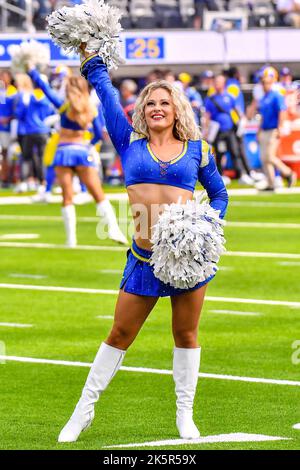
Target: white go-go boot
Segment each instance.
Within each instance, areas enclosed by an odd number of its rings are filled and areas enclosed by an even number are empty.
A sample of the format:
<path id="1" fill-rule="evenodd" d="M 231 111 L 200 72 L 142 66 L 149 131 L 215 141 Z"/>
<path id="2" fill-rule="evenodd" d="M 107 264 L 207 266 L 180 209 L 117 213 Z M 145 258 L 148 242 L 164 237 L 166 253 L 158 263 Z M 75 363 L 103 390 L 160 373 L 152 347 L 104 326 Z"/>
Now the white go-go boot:
<path id="1" fill-rule="evenodd" d="M 200 361 L 201 348 L 195 348 L 187 349 L 174 347 L 173 366 L 173 376 L 175 384 L 176 402 L 177 407 L 176 418 L 176 423 L 179 434 L 182 439 L 196 439 L 200 437 L 200 433 L 193 420 L 193 404 L 197 386 Z"/>
<path id="2" fill-rule="evenodd" d="M 124 351 L 108 345 L 106 343 L 102 343 L 98 351 L 89 373 L 80 398 L 70 419 L 60 433 L 58 438 L 58 442 L 75 442 L 78 438 L 81 432 L 87 429 L 92 423 L 94 416 L 94 405 L 98 400 L 100 395 L 106 388 L 120 367 L 124 358 L 126 350 Z"/>

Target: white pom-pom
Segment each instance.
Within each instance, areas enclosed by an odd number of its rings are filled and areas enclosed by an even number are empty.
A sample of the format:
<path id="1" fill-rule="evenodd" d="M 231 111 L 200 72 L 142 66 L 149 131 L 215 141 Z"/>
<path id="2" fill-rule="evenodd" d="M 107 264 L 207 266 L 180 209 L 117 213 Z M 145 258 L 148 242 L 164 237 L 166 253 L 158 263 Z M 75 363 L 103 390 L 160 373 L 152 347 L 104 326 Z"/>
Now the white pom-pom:
<path id="1" fill-rule="evenodd" d="M 11 66 L 13 73 L 25 73 L 28 69 L 28 67 L 34 67 L 38 68 L 41 72 L 45 71 L 50 62 L 50 54 L 49 47 L 35 40 L 30 40 L 22 43 L 18 45 L 11 45 L 9 51 L 12 58 L 12 62 Z"/>
<path id="2" fill-rule="evenodd" d="M 153 252 L 149 262 L 154 268 L 154 275 L 163 282 L 176 288 L 185 289 L 192 288 L 197 284 L 206 280 L 217 271 L 217 264 L 221 255 L 225 250 L 225 240 L 223 230 L 224 222 L 219 216 L 219 212 L 212 208 L 207 202 L 187 201 L 187 204 L 176 204 L 166 205 L 164 211 L 159 217 L 157 224 L 153 227 L 152 248 Z"/>
<path id="3" fill-rule="evenodd" d="M 54 12 L 47 17 L 48 25 L 47 29 L 53 41 L 67 52 L 71 52 L 80 53 L 80 44 L 85 43 L 87 52 L 97 52 L 109 69 L 116 68 L 125 61 L 120 56 L 120 42 L 119 35 L 122 28 L 120 22 L 121 13 L 117 8 L 109 6 L 102 0 L 87 0 L 82 4 L 71 7 L 64 7 Z"/>

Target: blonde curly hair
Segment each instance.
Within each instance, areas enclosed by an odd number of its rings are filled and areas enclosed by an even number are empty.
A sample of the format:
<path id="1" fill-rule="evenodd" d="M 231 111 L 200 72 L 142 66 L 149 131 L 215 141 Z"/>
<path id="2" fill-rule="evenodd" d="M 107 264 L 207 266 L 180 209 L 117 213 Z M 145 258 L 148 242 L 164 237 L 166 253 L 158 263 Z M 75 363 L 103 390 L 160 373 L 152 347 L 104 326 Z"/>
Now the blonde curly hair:
<path id="1" fill-rule="evenodd" d="M 149 139 L 150 137 L 149 131 L 146 122 L 144 109 L 147 101 L 152 92 L 160 88 L 167 90 L 171 96 L 175 109 L 175 114 L 177 118 L 174 123 L 173 133 L 175 138 L 182 141 L 193 140 L 197 140 L 201 139 L 201 132 L 195 121 L 194 114 L 190 103 L 182 91 L 176 86 L 164 80 L 158 80 L 160 81 L 153 82 L 147 85 L 140 94 L 136 102 L 135 109 L 132 120 L 133 120 L 133 127 L 135 132 L 143 135 Z"/>

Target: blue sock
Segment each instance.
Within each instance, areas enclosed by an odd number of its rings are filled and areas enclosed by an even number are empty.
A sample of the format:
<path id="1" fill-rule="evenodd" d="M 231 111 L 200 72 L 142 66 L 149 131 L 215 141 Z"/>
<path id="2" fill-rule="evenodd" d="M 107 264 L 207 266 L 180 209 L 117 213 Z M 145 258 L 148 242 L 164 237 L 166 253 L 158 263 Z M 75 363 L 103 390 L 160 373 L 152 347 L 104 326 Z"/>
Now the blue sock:
<path id="1" fill-rule="evenodd" d="M 46 192 L 51 192 L 52 187 L 56 177 L 55 170 L 54 166 L 53 165 L 46 167 Z"/>
<path id="2" fill-rule="evenodd" d="M 86 193 L 87 192 L 87 188 L 86 187 L 81 181 L 80 179 L 80 182 L 81 192 Z"/>

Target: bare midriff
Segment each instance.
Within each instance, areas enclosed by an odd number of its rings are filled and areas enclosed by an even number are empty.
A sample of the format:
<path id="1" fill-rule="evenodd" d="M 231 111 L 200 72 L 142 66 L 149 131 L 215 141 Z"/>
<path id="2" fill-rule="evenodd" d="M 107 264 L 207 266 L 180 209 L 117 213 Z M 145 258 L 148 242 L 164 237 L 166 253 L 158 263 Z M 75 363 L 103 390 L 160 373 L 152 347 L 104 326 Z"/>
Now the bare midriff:
<path id="1" fill-rule="evenodd" d="M 62 144 L 64 143 L 69 144 L 73 144 L 71 143 L 78 144 L 83 144 L 87 142 L 84 138 L 85 131 L 83 130 L 76 130 L 61 128 L 59 136 L 59 143 Z"/>
<path id="2" fill-rule="evenodd" d="M 134 238 L 138 246 L 143 249 L 151 250 L 152 245 L 150 241 L 151 237 L 151 227 L 157 222 L 159 214 L 163 211 L 163 206 L 167 204 L 176 203 L 184 204 L 187 200 L 191 200 L 193 196 L 192 192 L 188 190 L 174 186 L 159 184 L 140 183 L 138 184 L 131 185 L 127 188 L 131 210 L 134 222 Z"/>

